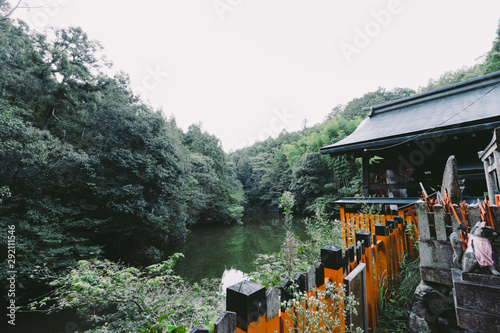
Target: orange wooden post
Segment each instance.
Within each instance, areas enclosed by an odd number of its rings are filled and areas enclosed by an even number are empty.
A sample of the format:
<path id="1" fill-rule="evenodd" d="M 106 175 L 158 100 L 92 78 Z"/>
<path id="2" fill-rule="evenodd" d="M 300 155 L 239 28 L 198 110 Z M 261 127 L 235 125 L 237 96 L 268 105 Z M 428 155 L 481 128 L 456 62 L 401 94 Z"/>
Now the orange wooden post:
<path id="1" fill-rule="evenodd" d="M 346 214 L 346 225 L 345 229 L 346 237 L 346 241 L 345 245 L 346 247 L 350 246 L 350 234 L 352 226 L 353 219 L 352 216 L 354 214 L 350 213 L 348 214 Z"/>
<path id="2" fill-rule="evenodd" d="M 399 222 L 396 217 L 398 216 L 394 216 L 393 218 L 394 224 L 394 229 L 395 233 L 394 234 L 394 238 L 396 239 L 397 253 L 398 255 L 396 259 L 396 262 L 399 268 L 399 263 L 402 261 L 403 257 L 403 250 L 402 243 L 403 237 L 401 237 L 401 226 Z"/>
<path id="3" fill-rule="evenodd" d="M 398 255 L 399 253 L 398 260 L 398 265 L 402 262 L 405 254 L 405 240 L 404 225 L 403 220 L 400 216 L 395 216 L 394 219 L 397 230 L 397 235 L 396 233 L 398 248 Z"/>
<path id="4" fill-rule="evenodd" d="M 267 333 L 280 333 L 280 309 L 281 305 L 279 301 L 279 297 L 280 291 L 274 288 L 269 288 L 266 292 L 266 303 L 267 307 L 266 316 L 267 325 L 266 330 Z"/>
<path id="5" fill-rule="evenodd" d="M 377 325 L 376 324 L 377 317 L 376 316 L 376 301 L 374 281 L 375 277 L 373 270 L 372 251 L 372 236 L 370 233 L 361 231 L 356 234 L 356 243 L 361 242 L 363 251 L 362 258 L 360 261 L 366 265 L 366 284 L 367 306 L 368 312 L 367 316 L 368 320 L 368 325 L 372 331 L 375 331 Z"/>
<path id="6" fill-rule="evenodd" d="M 356 266 L 356 253 L 355 248 L 354 246 L 350 246 L 348 249 L 349 253 L 349 274 Z"/>
<path id="7" fill-rule="evenodd" d="M 340 212 L 341 230 L 341 234 L 343 246 L 345 247 L 347 246 L 346 231 L 347 225 L 345 209 L 345 204 L 341 204 L 340 207 Z"/>
<path id="8" fill-rule="evenodd" d="M 349 220 L 349 215 L 350 214 L 346 213 L 345 218 L 345 223 L 342 224 L 342 228 L 343 246 L 345 247 L 349 246 L 348 243 L 348 238 Z"/>
<path id="9" fill-rule="evenodd" d="M 280 331 L 283 333 L 290 333 L 294 331 L 293 309 L 287 311 L 282 305 L 281 309 L 280 322 Z M 293 282 L 289 280 L 285 280 L 280 287 L 281 295 L 281 303 L 287 302 L 293 300 L 293 292 L 291 289 Z"/>
<path id="10" fill-rule="evenodd" d="M 295 286 L 298 290 L 297 291 L 304 295 L 308 295 L 306 293 L 307 281 L 306 283 L 307 278 L 305 274 L 301 273 L 298 273 L 295 278 L 294 281 Z M 298 318 L 301 322 L 296 323 L 296 325 L 299 331 L 303 331 L 304 329 L 304 325 L 306 325 L 305 320 L 305 318 Z M 304 298 L 301 302 L 306 302 Z M 302 304 L 302 306 L 306 307 L 306 304 Z"/>
<path id="11" fill-rule="evenodd" d="M 389 278 L 389 260 L 388 256 L 389 246 L 388 247 L 389 239 L 389 227 L 382 224 L 377 224 L 375 228 L 377 240 L 377 257 L 378 259 L 376 263 L 377 267 L 378 279 L 380 284 L 380 288 L 384 288 L 383 289 L 385 295 L 387 293 Z"/>
<path id="12" fill-rule="evenodd" d="M 398 225 L 400 236 L 400 250 L 403 258 L 405 254 L 406 252 L 407 254 L 407 244 L 405 228 L 406 230 L 406 224 L 404 218 L 400 216 L 395 216 L 394 219 Z M 403 213 L 402 211 L 403 215 L 404 217 L 404 211 Z"/>
<path id="13" fill-rule="evenodd" d="M 343 283 L 343 263 L 342 250 L 338 247 L 331 245 L 321 248 L 321 261 L 325 267 L 325 271 L 324 276 L 325 282 L 330 281 L 338 286 L 338 283 Z"/>
<path id="14" fill-rule="evenodd" d="M 412 261 L 416 258 L 415 256 L 414 237 L 416 237 L 415 228 L 413 224 L 412 218 L 409 216 L 404 217 L 406 218 L 407 228 L 413 230 L 409 235 L 407 232 L 407 243 L 409 256 Z"/>
<path id="15" fill-rule="evenodd" d="M 389 274 L 390 278 L 390 284 L 392 284 L 392 282 L 398 274 L 397 258 L 398 256 L 398 248 L 396 244 L 396 239 L 394 230 L 395 228 L 395 221 L 393 220 L 387 220 L 386 222 L 390 229 L 389 230 L 389 241 L 388 243 L 389 247 L 389 251 L 388 256 L 389 254 L 390 270 Z"/>
<path id="16" fill-rule="evenodd" d="M 376 302 L 376 317 L 377 327 L 379 323 L 380 296 L 380 283 L 381 283 L 380 279 L 379 264 L 378 241 L 375 231 L 372 235 L 372 245 L 373 267 L 374 273 L 373 271 L 374 279 L 374 291 Z"/>
<path id="17" fill-rule="evenodd" d="M 321 262 L 324 266 L 324 282 L 330 281 L 336 286 L 343 285 L 343 265 L 342 249 L 332 245 L 321 248 Z M 341 313 L 339 318 L 340 324 L 339 332 L 345 332 L 345 325 L 344 318 Z M 345 305 L 341 304 L 342 309 Z"/>
<path id="18" fill-rule="evenodd" d="M 370 227 L 370 232 L 373 236 L 375 233 L 375 215 L 373 215 L 371 216 Z"/>
<path id="19" fill-rule="evenodd" d="M 265 287 L 256 283 L 248 281 L 243 281 L 227 288 L 226 305 L 227 311 L 231 311 L 236 313 L 236 332 L 261 333 L 266 333 L 266 320 L 265 316 L 267 309 L 267 304 Z"/>
<path id="20" fill-rule="evenodd" d="M 353 234 L 355 229 L 356 219 L 356 214 L 352 213 L 349 215 L 351 216 L 350 220 L 349 229 L 349 241 L 348 246 L 353 245 L 354 241 L 353 240 Z"/>

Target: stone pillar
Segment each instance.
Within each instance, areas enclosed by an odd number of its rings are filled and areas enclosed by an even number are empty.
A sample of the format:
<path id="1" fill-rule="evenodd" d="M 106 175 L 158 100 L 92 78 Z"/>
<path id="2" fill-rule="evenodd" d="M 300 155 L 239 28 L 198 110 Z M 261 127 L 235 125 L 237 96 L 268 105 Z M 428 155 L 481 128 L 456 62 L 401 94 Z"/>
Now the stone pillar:
<path id="1" fill-rule="evenodd" d="M 442 195 L 444 199 L 445 193 L 445 189 L 447 190 L 452 203 L 455 204 L 459 204 L 461 197 L 461 193 L 458 180 L 458 174 L 457 161 L 454 155 L 451 155 L 448 159 L 446 163 L 443 175 L 441 195 Z"/>

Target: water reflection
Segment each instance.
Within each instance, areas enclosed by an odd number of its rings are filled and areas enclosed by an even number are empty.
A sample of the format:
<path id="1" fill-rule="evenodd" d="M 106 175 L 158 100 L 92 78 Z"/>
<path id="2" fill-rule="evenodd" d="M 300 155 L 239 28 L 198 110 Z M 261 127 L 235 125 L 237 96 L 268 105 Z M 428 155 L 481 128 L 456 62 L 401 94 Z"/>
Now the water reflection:
<path id="1" fill-rule="evenodd" d="M 246 273 L 253 271 L 253 262 L 259 253 L 266 254 L 278 252 L 285 235 L 283 225 L 284 221 L 281 214 L 255 214 L 245 218 L 242 225 L 237 224 L 227 225 L 201 225 L 194 228 L 187 238 L 186 242 L 170 250 L 183 253 L 185 257 L 180 259 L 175 267 L 175 272 L 190 282 L 197 282 L 204 278 L 219 278 L 230 268 Z M 296 233 L 301 239 L 305 238 L 304 226 L 301 218 L 295 218 L 293 225 Z"/>
<path id="2" fill-rule="evenodd" d="M 221 280 L 220 289 L 225 296 L 227 288 L 240 282 L 249 280 L 249 276 L 243 272 L 239 270 L 232 268 L 230 269 L 226 269 L 223 273 Z"/>

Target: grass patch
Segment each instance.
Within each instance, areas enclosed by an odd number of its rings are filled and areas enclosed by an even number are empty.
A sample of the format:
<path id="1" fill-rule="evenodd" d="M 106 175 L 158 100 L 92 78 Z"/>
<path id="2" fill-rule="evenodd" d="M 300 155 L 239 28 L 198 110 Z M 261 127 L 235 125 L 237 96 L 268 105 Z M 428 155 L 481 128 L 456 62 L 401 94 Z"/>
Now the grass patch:
<path id="1" fill-rule="evenodd" d="M 379 326 L 376 332 L 409 332 L 409 315 L 412 309 L 413 305 L 417 300 L 414 292 L 420 281 L 420 273 L 419 268 L 420 258 L 413 260 L 406 259 L 401 263 L 399 275 L 387 292 L 389 297 L 381 297 L 381 304 L 379 318 Z"/>

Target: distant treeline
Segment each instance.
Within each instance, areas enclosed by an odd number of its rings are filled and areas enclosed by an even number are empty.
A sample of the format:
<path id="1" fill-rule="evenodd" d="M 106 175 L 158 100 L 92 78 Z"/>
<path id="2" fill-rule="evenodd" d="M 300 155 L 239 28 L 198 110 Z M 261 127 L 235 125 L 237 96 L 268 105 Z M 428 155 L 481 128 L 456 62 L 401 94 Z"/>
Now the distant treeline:
<path id="1" fill-rule="evenodd" d="M 500 70 L 500 24 L 492 48 L 484 57 L 484 61 L 471 67 L 466 67 L 444 73 L 439 79 L 430 79 L 426 87 L 420 87 L 417 91 L 406 88 L 396 88 L 390 91 L 380 88 L 373 92 L 366 93 L 362 97 L 353 99 L 345 105 L 336 105 L 322 123 L 295 133 L 282 133 L 275 139 L 269 139 L 230 154 L 230 159 L 236 166 L 236 173 L 244 188 L 248 205 L 267 206 L 284 191 L 291 191 L 296 200 L 296 209 L 301 213 L 311 213 L 319 206 L 326 206 L 327 211 L 332 212 L 336 209 L 330 202 L 344 196 L 362 195 L 361 162 L 348 155 L 334 157 L 319 155 L 320 148 L 337 142 L 353 132 L 361 120 L 367 116 L 367 112 L 362 109 L 368 107 L 431 90 Z M 332 97 L 336 96 L 334 91 Z"/>

